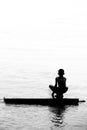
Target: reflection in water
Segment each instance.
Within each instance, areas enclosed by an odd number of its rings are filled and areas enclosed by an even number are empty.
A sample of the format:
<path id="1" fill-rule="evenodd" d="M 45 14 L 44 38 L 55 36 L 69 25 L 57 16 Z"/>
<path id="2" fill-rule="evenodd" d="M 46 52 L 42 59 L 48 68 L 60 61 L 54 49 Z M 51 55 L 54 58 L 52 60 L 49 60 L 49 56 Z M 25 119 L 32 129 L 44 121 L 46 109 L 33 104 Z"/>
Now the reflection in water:
<path id="1" fill-rule="evenodd" d="M 51 119 L 51 121 L 54 127 L 64 127 L 65 123 L 64 122 L 64 115 L 66 111 L 68 106 L 59 106 L 57 107 L 50 107 L 49 109 L 52 114 Z"/>

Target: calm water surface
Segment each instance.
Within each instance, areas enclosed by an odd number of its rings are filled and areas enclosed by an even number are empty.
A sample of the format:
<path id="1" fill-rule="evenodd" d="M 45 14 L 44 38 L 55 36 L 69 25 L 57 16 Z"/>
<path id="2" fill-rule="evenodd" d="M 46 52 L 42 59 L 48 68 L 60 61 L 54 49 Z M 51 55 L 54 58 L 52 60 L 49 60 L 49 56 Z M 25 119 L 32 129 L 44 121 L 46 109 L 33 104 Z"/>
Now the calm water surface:
<path id="1" fill-rule="evenodd" d="M 56 129 L 65 130 L 71 130 L 69 129 L 76 130 L 86 130 L 87 128 L 87 105 L 86 103 L 82 104 L 79 104 L 79 106 L 70 106 L 56 107 L 42 106 L 18 105 L 5 105 L 2 101 L 0 104 L 0 129 L 3 130 L 26 130 L 30 129 L 33 130 L 46 130 L 44 129 L 51 130 L 58 130 Z"/>
<path id="2" fill-rule="evenodd" d="M 46 97 L 49 98 L 51 94 L 48 87 L 49 84 L 54 84 L 54 77 L 57 76 L 53 73 L 47 72 L 32 72 L 28 70 L 24 70 L 18 69 L 20 70 L 14 69 L 5 69 L 1 68 L 0 79 L 0 125 L 0 130 L 30 130 L 28 129 L 35 130 L 46 130 L 44 129 L 51 130 L 59 130 L 57 129 L 64 130 L 86 130 L 87 128 L 87 102 L 78 104 L 80 105 L 74 106 L 52 107 L 48 106 L 44 106 L 24 105 L 8 105 L 4 104 L 3 99 L 4 95 L 6 97 L 31 97 L 33 98 L 38 97 L 42 98 Z M 86 86 L 83 86 L 84 89 L 83 92 L 81 86 L 77 86 L 71 85 L 69 90 L 70 91 L 65 94 L 65 97 L 78 97 L 81 99 L 86 99 L 86 90 L 87 92 Z"/>

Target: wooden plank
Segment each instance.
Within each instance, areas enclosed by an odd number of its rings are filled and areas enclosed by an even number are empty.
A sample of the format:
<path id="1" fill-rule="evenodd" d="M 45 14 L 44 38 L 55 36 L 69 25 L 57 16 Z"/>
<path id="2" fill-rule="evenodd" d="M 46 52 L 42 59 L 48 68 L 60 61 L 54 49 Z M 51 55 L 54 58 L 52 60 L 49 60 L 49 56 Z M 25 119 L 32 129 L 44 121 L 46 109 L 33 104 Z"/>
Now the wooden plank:
<path id="1" fill-rule="evenodd" d="M 75 98 L 70 98 L 58 99 L 44 98 L 4 98 L 4 102 L 7 104 L 23 104 L 36 105 L 54 105 L 52 106 L 57 105 L 75 105 L 79 103 L 79 99 Z"/>

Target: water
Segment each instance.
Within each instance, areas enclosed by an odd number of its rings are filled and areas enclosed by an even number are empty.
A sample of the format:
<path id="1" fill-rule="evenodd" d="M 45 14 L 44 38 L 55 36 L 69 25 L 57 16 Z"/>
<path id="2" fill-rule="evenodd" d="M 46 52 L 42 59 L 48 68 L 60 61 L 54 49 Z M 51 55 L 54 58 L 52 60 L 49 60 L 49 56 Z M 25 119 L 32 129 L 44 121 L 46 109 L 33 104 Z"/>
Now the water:
<path id="1" fill-rule="evenodd" d="M 26 130 L 30 129 L 33 130 L 46 130 L 44 129 L 51 130 L 58 130 L 56 129 L 65 130 L 71 130 L 69 129 L 76 130 L 86 130 L 87 128 L 87 108 L 87 104 L 85 103 L 78 106 L 72 106 L 56 107 L 42 106 L 18 105 L 5 105 L 4 103 L 0 103 L 0 129 L 3 130 Z"/>
<path id="2" fill-rule="evenodd" d="M 49 70 L 39 69 L 34 68 L 34 66 L 28 66 L 29 64 L 26 58 L 26 62 L 24 65 L 24 62 L 19 60 L 15 59 L 15 62 L 11 57 L 6 59 L 4 56 L 3 61 L 1 58 L 0 63 L 0 100 L 0 130 L 30 130 L 28 129 L 35 130 L 43 130 L 47 129 L 48 130 L 58 130 L 56 129 L 65 130 L 86 130 L 87 128 L 87 102 L 78 104 L 80 105 L 74 106 L 66 106 L 60 107 L 40 106 L 41 105 L 36 106 L 32 105 L 8 105 L 4 104 L 3 99 L 3 97 L 11 97 L 16 98 L 14 97 L 37 98 L 49 98 L 51 97 L 51 93 L 48 87 L 50 83 L 51 84 L 54 84 L 54 79 L 57 73 L 53 72 L 55 71 L 50 72 Z M 67 85 L 69 86 L 69 90 L 65 95 L 65 97 L 75 97 L 80 98 L 80 100 L 84 99 L 86 100 L 87 99 L 86 94 L 87 90 L 86 85 L 86 75 L 84 74 L 85 76 L 84 81 L 80 84 L 83 79 L 81 75 L 78 80 L 74 75 L 74 79 L 75 77 L 77 82 L 79 79 L 78 85 L 76 81 L 75 83 L 74 81 L 73 83 L 72 74 L 70 78 L 67 74 L 66 76 L 69 81 L 70 80 L 71 83 L 68 82 Z"/>
<path id="3" fill-rule="evenodd" d="M 22 72 L 14 71 L 14 73 L 4 73 L 0 80 L 1 85 L 0 86 L 0 95 L 1 99 L 0 104 L 0 129 L 5 130 L 10 130 L 10 129 L 14 130 L 18 129 L 19 130 L 29 130 L 27 129 L 36 130 L 46 130 L 44 129 L 51 130 L 58 130 L 56 129 L 65 130 L 70 130 L 68 129 L 77 130 L 86 130 L 87 128 L 87 107 L 87 103 L 81 103 L 77 106 L 73 106 L 55 107 L 44 106 L 24 105 L 5 105 L 2 98 L 5 96 L 6 97 L 40 97 L 42 98 L 47 97 L 51 97 L 50 94 L 51 94 L 49 90 L 48 86 L 51 81 L 51 83 L 53 82 L 52 80 L 50 81 L 55 74 L 48 72 L 41 72 L 37 73 L 31 72 Z M 65 97 L 73 97 L 77 95 L 78 93 L 78 87 L 75 91 L 71 86 L 72 94 L 71 91 L 66 94 L 65 93 Z M 80 99 L 84 99 L 83 98 L 83 92 L 76 97 L 80 97 Z M 86 96 L 86 95 L 84 96 L 85 98 Z"/>

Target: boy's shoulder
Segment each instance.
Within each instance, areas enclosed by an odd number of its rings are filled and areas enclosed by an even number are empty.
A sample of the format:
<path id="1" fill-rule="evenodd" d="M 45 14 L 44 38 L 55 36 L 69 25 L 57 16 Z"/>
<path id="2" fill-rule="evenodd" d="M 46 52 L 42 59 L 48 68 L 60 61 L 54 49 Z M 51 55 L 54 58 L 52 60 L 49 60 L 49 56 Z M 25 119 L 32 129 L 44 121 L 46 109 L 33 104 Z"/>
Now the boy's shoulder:
<path id="1" fill-rule="evenodd" d="M 66 79 L 66 77 L 62 77 L 64 78 L 65 81 Z"/>
<path id="2" fill-rule="evenodd" d="M 60 78 L 58 77 L 54 78 L 56 79 Z"/>
<path id="3" fill-rule="evenodd" d="M 60 79 L 60 77 L 56 77 L 56 80 Z M 63 77 L 64 80 L 66 80 L 66 77 Z"/>

